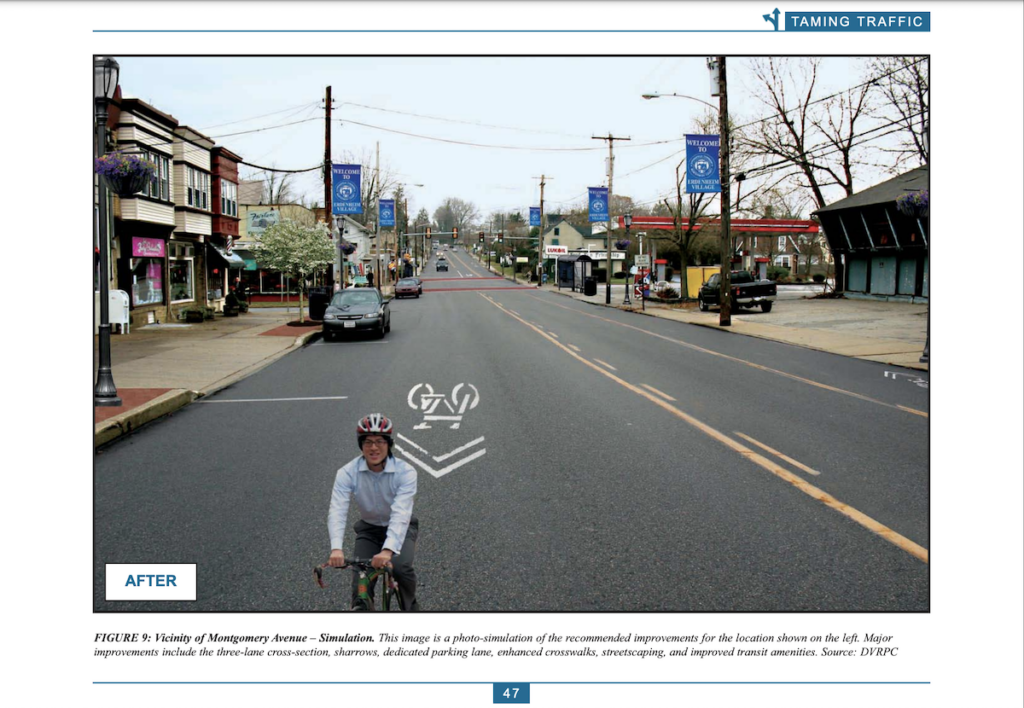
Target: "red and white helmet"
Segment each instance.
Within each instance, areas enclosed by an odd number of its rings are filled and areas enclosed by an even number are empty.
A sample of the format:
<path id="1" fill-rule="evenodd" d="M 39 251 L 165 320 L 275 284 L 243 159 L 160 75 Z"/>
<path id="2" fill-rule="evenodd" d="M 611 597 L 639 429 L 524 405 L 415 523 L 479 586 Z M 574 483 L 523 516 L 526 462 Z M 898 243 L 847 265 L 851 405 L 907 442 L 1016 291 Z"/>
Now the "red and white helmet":
<path id="1" fill-rule="evenodd" d="M 361 418 L 357 426 L 357 435 L 360 445 L 364 437 L 371 435 L 379 435 L 386 438 L 390 444 L 392 441 L 391 437 L 394 429 L 392 421 L 387 417 L 380 413 L 373 413 Z"/>

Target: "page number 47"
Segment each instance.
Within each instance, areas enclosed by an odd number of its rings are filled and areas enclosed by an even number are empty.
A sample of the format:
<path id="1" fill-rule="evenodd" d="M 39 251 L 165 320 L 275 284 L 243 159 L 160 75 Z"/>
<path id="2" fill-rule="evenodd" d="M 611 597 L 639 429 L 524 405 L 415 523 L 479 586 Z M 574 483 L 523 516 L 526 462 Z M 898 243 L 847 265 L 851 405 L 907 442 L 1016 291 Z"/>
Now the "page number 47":
<path id="1" fill-rule="evenodd" d="M 505 689 L 502 695 L 506 698 L 515 699 L 518 695 L 519 689 L 520 688 L 516 687 L 511 689 L 507 688 Z"/>

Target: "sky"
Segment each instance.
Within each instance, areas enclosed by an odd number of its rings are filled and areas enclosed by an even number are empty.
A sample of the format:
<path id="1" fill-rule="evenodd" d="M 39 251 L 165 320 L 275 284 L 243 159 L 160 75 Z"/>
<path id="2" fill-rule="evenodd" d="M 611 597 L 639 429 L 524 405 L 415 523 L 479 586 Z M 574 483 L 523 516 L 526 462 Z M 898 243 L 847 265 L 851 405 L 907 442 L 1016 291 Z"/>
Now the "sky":
<path id="1" fill-rule="evenodd" d="M 298 170 L 322 163 L 324 150 L 323 93 L 330 84 L 334 101 L 331 157 L 336 163 L 351 155 L 372 154 L 379 140 L 382 166 L 394 171 L 401 182 L 424 185 L 407 189 L 411 214 L 426 206 L 430 214 L 448 196 L 473 202 L 482 215 L 538 205 L 540 175 L 546 175 L 545 213 L 582 202 L 588 186 L 606 185 L 607 142 L 592 137 L 610 134 L 631 139 L 615 143 L 614 193 L 648 204 L 673 192 L 674 172 L 684 150 L 682 135 L 693 130 L 692 122 L 710 109 L 696 100 L 673 98 L 643 100 L 642 93 L 682 93 L 715 104 L 705 57 L 118 57 L 123 96 L 139 98 L 205 134 L 253 164 Z M 729 59 L 729 110 L 735 125 L 768 115 L 754 96 L 755 85 L 747 58 Z M 864 81 L 864 59 L 831 56 L 823 61 L 816 96 L 820 97 Z M 324 194 L 319 170 L 295 177 L 297 191 L 320 202 Z M 883 169 L 863 171 L 859 185 L 864 188 L 889 178 Z M 242 179 L 263 177 L 250 168 L 243 168 Z M 837 189 L 830 191 L 829 202 L 842 196 Z"/>

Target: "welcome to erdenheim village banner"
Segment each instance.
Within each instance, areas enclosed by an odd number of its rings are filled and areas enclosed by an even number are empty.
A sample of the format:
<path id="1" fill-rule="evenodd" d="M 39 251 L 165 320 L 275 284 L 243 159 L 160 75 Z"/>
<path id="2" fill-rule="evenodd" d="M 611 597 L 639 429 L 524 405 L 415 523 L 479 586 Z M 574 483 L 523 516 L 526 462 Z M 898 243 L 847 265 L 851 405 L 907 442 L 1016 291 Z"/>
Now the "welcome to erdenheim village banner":
<path id="1" fill-rule="evenodd" d="M 529 224 L 531 227 L 536 226 L 541 226 L 541 216 L 539 207 L 530 207 Z"/>
<path id="2" fill-rule="evenodd" d="M 380 227 L 395 227 L 396 223 L 395 208 L 395 200 L 379 200 L 379 214 Z"/>
<path id="3" fill-rule="evenodd" d="M 686 162 L 687 166 L 686 181 L 686 193 L 721 193 L 719 162 L 720 135 L 695 135 L 687 134 L 685 138 L 686 142 Z"/>
<path id="4" fill-rule="evenodd" d="M 332 211 L 333 215 L 356 214 L 362 214 L 361 189 L 361 165 L 332 164 L 332 178 L 333 188 Z"/>
<path id="5" fill-rule="evenodd" d="M 589 187 L 589 222 L 601 222 L 609 220 L 608 188 L 604 187 Z"/>

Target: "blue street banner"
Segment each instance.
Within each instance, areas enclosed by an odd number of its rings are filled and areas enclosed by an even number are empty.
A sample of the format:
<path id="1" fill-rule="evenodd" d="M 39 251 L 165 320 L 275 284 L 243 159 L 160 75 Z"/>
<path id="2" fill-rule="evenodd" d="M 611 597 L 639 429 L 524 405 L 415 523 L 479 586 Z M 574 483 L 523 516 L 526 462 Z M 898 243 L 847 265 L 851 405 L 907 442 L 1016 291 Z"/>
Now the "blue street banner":
<path id="1" fill-rule="evenodd" d="M 333 215 L 354 214 L 361 214 L 363 210 L 361 199 L 361 165 L 332 164 L 332 181 L 333 185 L 332 210 Z"/>
<path id="2" fill-rule="evenodd" d="M 687 134 L 685 138 L 686 142 L 686 193 L 721 193 L 719 162 L 720 135 L 695 135 Z"/>
<path id="3" fill-rule="evenodd" d="M 381 227 L 395 227 L 396 223 L 395 208 L 395 200 L 379 200 L 378 214 Z"/>
<path id="4" fill-rule="evenodd" d="M 604 187 L 588 187 L 589 195 L 589 221 L 593 222 L 609 221 L 608 188 Z"/>
<path id="5" fill-rule="evenodd" d="M 539 207 L 530 207 L 530 219 L 529 224 L 532 228 L 534 226 L 541 227 L 541 216 Z"/>

